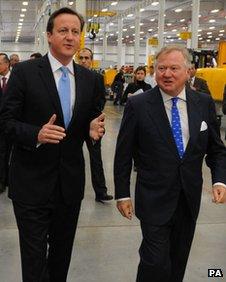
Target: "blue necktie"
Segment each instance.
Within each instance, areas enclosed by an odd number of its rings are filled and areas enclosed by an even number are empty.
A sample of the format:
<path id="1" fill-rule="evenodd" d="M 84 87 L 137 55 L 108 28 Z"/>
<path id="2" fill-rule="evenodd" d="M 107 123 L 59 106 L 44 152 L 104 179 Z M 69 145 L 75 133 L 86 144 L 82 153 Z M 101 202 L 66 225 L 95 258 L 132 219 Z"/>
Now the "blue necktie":
<path id="1" fill-rule="evenodd" d="M 58 91 L 60 99 L 62 109 L 63 113 L 65 127 L 67 128 L 71 119 L 71 97 L 70 80 L 67 67 L 62 66 L 60 69 L 62 73 L 61 77 L 59 81 L 58 87 Z"/>
<path id="2" fill-rule="evenodd" d="M 182 158 L 184 153 L 184 148 L 183 143 L 181 126 L 179 112 L 177 107 L 177 103 L 178 99 L 179 98 L 175 97 L 171 99 L 172 101 L 172 106 L 171 111 L 172 121 L 171 125 L 172 131 L 177 148 L 180 158 Z"/>

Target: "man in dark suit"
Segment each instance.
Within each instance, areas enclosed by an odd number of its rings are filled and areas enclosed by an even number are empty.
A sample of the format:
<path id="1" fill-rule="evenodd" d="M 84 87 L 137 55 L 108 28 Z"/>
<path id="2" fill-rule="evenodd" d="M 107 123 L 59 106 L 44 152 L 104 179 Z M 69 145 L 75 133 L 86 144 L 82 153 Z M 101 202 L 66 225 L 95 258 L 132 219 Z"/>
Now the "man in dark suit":
<path id="1" fill-rule="evenodd" d="M 6 190 L 6 186 L 8 186 L 8 165 L 11 147 L 9 143 L 6 140 L 2 131 L 0 134 L 0 193 L 4 192 Z M 0 106 L 1 104 L 2 96 L 5 94 L 8 81 L 8 80 L 10 76 L 10 64 L 8 56 L 4 53 L 0 53 Z"/>
<path id="2" fill-rule="evenodd" d="M 86 144 L 89 152 L 92 184 L 95 192 L 96 197 L 96 201 L 101 202 L 109 201 L 113 199 L 112 195 L 108 195 L 107 190 L 105 178 L 101 153 L 101 140 L 98 141 L 93 145 L 89 137 L 86 140 Z M 78 63 L 86 68 L 91 69 L 93 61 L 93 53 L 91 49 L 87 48 L 82 48 L 78 54 Z M 101 103 L 100 104 L 100 110 L 103 111 L 106 100 L 106 92 L 105 90 L 103 76 L 95 71 L 95 73 L 99 82 L 98 84 Z"/>
<path id="3" fill-rule="evenodd" d="M 90 71 L 74 63 L 73 57 L 80 44 L 80 37 L 84 24 L 83 18 L 76 12 L 68 8 L 62 8 L 53 13 L 50 17 L 47 26 L 47 36 L 50 50 L 47 55 L 39 59 L 26 61 L 14 66 L 10 79 L 0 115 L 0 121 L 1 129 L 13 143 L 9 177 L 9 196 L 12 200 L 19 231 L 22 265 L 23 282 L 66 282 L 78 217 L 84 192 L 85 177 L 84 160 L 82 150 L 83 143 L 88 134 L 96 141 L 104 134 L 104 114 L 100 113 L 96 76 Z"/>
<path id="4" fill-rule="evenodd" d="M 195 63 L 191 63 L 190 72 L 190 76 L 188 86 L 190 86 L 191 89 L 200 92 L 205 93 L 209 95 L 211 95 L 211 93 L 207 84 L 206 80 L 199 78 L 195 76 L 197 71 L 197 65 L 196 67 Z"/>
<path id="5" fill-rule="evenodd" d="M 132 219 L 133 207 L 130 198 L 130 176 L 132 164 L 132 157 L 136 158 L 137 168 L 137 175 L 135 197 L 135 207 L 136 215 L 140 219 L 143 239 L 140 249 L 140 263 L 138 269 L 137 282 L 182 282 L 192 241 L 200 205 L 202 185 L 202 162 L 205 154 L 207 163 L 211 170 L 213 181 L 213 200 L 217 203 L 224 202 L 226 197 L 226 150 L 219 136 L 214 104 L 210 96 L 201 93 L 198 96 L 194 90 L 184 88 L 189 75 L 189 55 L 186 49 L 176 46 L 169 46 L 164 48 L 157 54 L 155 68 L 157 85 L 154 89 L 128 99 L 123 118 L 117 142 L 114 171 L 115 177 L 115 196 L 117 200 L 117 206 L 122 215 L 129 219 Z"/>

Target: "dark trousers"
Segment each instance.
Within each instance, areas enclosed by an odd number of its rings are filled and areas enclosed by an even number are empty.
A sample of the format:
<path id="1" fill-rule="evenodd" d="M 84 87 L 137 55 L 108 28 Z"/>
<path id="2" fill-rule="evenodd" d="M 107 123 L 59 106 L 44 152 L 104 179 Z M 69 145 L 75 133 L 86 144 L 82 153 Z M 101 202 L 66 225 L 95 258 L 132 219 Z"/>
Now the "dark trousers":
<path id="1" fill-rule="evenodd" d="M 104 174 L 102 158 L 101 153 L 101 140 L 97 141 L 94 145 L 90 139 L 87 139 L 86 142 L 87 147 L 89 152 L 90 160 L 91 177 L 92 183 L 95 193 L 95 194 L 100 196 L 106 193 L 107 191 L 105 178 Z"/>
<path id="2" fill-rule="evenodd" d="M 23 282 L 66 282 L 67 275 L 69 267 L 74 238 L 81 204 L 80 202 L 74 206 L 69 206 L 65 205 L 58 190 L 53 196 L 48 203 L 37 206 L 31 206 L 13 201 L 14 210 L 17 222 L 19 233 L 21 256 Z"/>
<path id="3" fill-rule="evenodd" d="M 6 140 L 4 136 L 0 136 L 0 181 L 3 186 L 8 186 L 8 181 L 9 165 L 9 161 L 11 149 L 11 144 Z"/>
<path id="4" fill-rule="evenodd" d="M 192 217 L 183 192 L 181 192 L 177 208 L 174 215 L 168 224 L 161 226 L 154 226 L 147 223 L 141 222 L 141 227 L 143 236 L 143 240 L 140 249 L 140 263 L 138 267 L 137 282 L 182 282 L 193 238 L 196 223 Z"/>

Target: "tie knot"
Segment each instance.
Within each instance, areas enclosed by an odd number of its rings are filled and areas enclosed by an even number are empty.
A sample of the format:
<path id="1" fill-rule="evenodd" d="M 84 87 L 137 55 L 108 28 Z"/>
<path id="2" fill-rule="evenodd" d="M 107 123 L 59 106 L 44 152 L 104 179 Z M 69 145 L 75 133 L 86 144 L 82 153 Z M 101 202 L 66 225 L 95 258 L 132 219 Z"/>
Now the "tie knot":
<path id="1" fill-rule="evenodd" d="M 66 76 L 68 75 L 68 68 L 64 66 L 63 66 L 59 69 L 61 70 L 63 75 Z"/>
<path id="2" fill-rule="evenodd" d="M 2 81 L 5 82 L 6 82 L 7 77 L 6 79 L 6 77 L 2 77 Z"/>
<path id="3" fill-rule="evenodd" d="M 172 99 L 172 105 L 175 106 L 177 105 L 178 97 L 174 97 L 170 99 Z"/>

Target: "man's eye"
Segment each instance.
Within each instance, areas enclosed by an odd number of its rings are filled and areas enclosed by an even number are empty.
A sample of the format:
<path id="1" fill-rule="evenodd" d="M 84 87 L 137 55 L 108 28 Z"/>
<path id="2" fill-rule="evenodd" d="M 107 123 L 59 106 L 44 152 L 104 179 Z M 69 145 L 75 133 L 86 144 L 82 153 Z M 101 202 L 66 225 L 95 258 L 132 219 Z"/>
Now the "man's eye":
<path id="1" fill-rule="evenodd" d="M 58 31 L 62 34 L 64 34 L 68 31 L 66 29 L 62 29 Z"/>
<path id="2" fill-rule="evenodd" d="M 72 31 L 73 35 L 78 35 L 79 33 L 79 31 L 78 30 L 74 30 Z"/>

